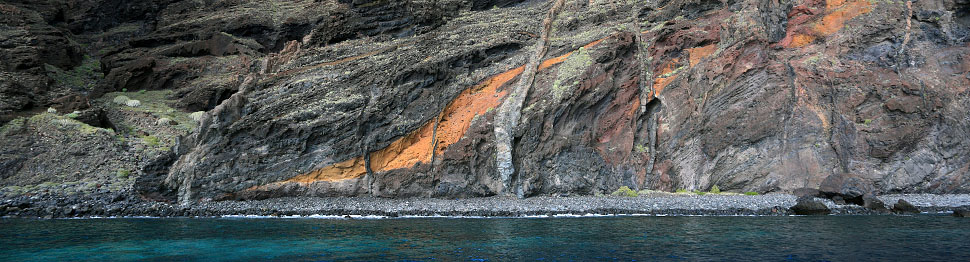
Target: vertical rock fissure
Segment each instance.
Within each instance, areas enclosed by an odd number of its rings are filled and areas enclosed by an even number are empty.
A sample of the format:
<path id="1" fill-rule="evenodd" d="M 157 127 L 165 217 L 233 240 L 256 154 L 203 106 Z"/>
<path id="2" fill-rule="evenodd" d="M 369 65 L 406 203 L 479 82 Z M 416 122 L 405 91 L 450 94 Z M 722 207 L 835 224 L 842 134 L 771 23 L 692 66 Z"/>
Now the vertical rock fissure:
<path id="1" fill-rule="evenodd" d="M 436 157 L 436 149 L 438 141 L 437 138 L 437 133 L 440 122 L 446 108 L 438 106 L 437 98 L 435 100 L 436 108 L 442 108 L 441 112 L 436 117 L 433 125 L 431 143 L 430 149 L 431 151 L 430 153 L 431 155 L 429 163 L 431 166 L 431 170 L 434 171 L 434 164 Z"/>
<path id="2" fill-rule="evenodd" d="M 640 91 L 639 97 L 640 101 L 640 113 L 647 113 L 647 106 L 652 94 L 652 77 L 649 68 L 647 49 L 647 45 L 643 38 L 643 32 L 640 26 L 639 18 L 640 8 L 633 8 L 631 12 L 631 21 L 635 36 L 634 40 L 637 48 L 637 63 L 639 75 L 638 87 Z M 634 1 L 639 5 L 643 0 Z"/>
<path id="3" fill-rule="evenodd" d="M 367 193 L 373 195 L 373 190 L 372 183 L 374 179 L 373 171 L 371 167 L 370 154 L 370 149 L 371 139 L 369 139 L 370 130 L 369 129 L 370 125 L 364 125 L 370 117 L 366 112 L 374 96 L 374 86 L 371 86 L 371 89 L 368 93 L 367 99 L 361 110 L 360 116 L 358 118 L 358 125 L 357 129 L 359 133 L 358 137 L 362 138 L 361 143 L 360 153 L 364 160 L 365 178 Z"/>
<path id="4" fill-rule="evenodd" d="M 906 18 L 906 26 L 904 38 L 899 52 L 901 55 L 906 49 L 906 45 L 909 43 L 910 39 L 912 24 L 912 18 L 913 14 L 912 5 L 912 1 L 907 1 L 906 4 L 908 11 Z"/>
<path id="5" fill-rule="evenodd" d="M 509 194 L 513 192 L 513 175 L 515 171 L 512 159 L 513 139 L 513 133 L 521 116 L 521 109 L 534 80 L 535 74 L 541 60 L 544 56 L 547 49 L 547 43 L 553 22 L 564 4 L 564 0 L 555 0 L 542 24 L 542 30 L 533 55 L 527 63 L 518 83 L 505 102 L 500 107 L 495 118 L 494 131 L 495 137 L 497 169 L 502 181 L 505 193 Z M 516 190 L 516 195 L 520 198 L 524 197 L 523 192 Z"/>
<path id="6" fill-rule="evenodd" d="M 659 99 L 654 99 L 647 105 L 645 113 L 647 117 L 646 123 L 647 127 L 647 144 L 649 157 L 646 166 L 646 175 L 652 175 L 654 170 L 654 166 L 656 162 L 658 133 L 659 119 L 659 115 L 662 105 Z M 646 188 L 650 188 L 648 184 Z"/>

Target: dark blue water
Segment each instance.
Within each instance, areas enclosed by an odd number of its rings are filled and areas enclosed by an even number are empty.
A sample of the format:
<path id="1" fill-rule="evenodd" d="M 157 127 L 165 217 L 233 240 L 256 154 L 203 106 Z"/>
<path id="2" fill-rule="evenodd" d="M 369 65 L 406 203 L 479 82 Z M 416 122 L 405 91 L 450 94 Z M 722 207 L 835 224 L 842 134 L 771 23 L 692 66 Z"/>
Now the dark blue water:
<path id="1" fill-rule="evenodd" d="M 970 219 L 922 215 L 915 216 L 739 217 L 629 217 L 517 219 L 452 219 L 448 218 L 357 220 L 327 219 L 122 219 L 52 220 L 0 219 L 0 261 L 125 260 L 182 261 L 189 260 L 220 261 L 256 260 L 296 261 L 367 260 L 484 261 L 530 260 L 553 261 L 602 261 L 606 260 L 637 261 L 759 260 L 822 261 L 970 261 Z"/>

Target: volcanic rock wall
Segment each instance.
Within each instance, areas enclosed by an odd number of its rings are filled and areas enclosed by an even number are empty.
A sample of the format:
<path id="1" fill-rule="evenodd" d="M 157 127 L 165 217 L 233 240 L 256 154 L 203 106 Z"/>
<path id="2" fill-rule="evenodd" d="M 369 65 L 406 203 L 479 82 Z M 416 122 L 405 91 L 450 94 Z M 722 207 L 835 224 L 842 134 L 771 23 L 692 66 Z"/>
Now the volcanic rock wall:
<path id="1" fill-rule="evenodd" d="M 591 194 L 610 192 L 621 186 L 670 191 L 678 189 L 774 192 L 817 186 L 829 175 L 849 173 L 871 182 L 881 192 L 970 193 L 970 1 L 763 0 L 549 1 L 415 1 L 194 1 L 130 2 L 131 8 L 108 19 L 92 19 L 113 2 L 100 0 L 64 14 L 57 5 L 2 4 L 4 14 L 26 10 L 44 15 L 4 16 L 6 35 L 44 35 L 40 50 L 27 48 L 23 37 L 8 38 L 3 55 L 24 66 L 3 67 L 1 110 L 12 117 L 53 105 L 56 97 L 68 95 L 84 100 L 123 90 L 174 90 L 172 107 L 188 112 L 205 111 L 196 130 L 178 139 L 170 156 L 160 157 L 138 173 L 137 193 L 187 202 L 202 200 L 259 199 L 285 196 L 467 197 L 496 195 Z M 78 39 L 91 49 L 121 43 L 95 55 L 103 75 L 95 87 L 82 91 L 23 79 L 47 79 L 35 57 L 52 54 L 51 66 L 69 70 L 85 63 L 80 46 L 52 49 L 69 54 L 42 52 L 46 47 L 75 44 L 66 39 Z M 56 86 L 56 95 L 23 91 L 31 84 L 35 90 Z M 44 25 L 19 31 L 13 23 Z"/>

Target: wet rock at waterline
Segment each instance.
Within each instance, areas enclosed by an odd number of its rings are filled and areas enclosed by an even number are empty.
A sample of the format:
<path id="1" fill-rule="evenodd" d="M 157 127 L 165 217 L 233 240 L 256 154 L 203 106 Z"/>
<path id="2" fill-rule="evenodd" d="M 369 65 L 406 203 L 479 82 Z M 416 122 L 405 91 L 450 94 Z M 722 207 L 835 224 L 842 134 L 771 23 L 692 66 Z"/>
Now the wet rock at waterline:
<path id="1" fill-rule="evenodd" d="M 790 208 L 795 215 L 826 215 L 832 212 L 823 202 L 818 200 L 811 196 L 803 196 L 798 198 L 795 205 Z"/>
<path id="2" fill-rule="evenodd" d="M 918 208 L 907 201 L 903 199 L 899 199 L 892 207 L 893 212 L 898 213 L 909 213 L 911 214 L 916 213 L 920 213 L 920 210 Z"/>

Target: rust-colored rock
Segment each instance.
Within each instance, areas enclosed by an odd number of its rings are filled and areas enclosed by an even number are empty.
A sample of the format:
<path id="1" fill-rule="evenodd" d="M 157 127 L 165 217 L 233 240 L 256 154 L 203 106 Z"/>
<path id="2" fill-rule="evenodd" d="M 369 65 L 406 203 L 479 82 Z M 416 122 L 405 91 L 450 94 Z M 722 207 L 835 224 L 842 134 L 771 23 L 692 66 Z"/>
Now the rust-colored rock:
<path id="1" fill-rule="evenodd" d="M 893 2 L 852 0 L 620 1 L 225 1 L 214 4 L 192 1 L 57 1 L 12 0 L 0 4 L 0 50 L 0 122 L 11 122 L 0 131 L 16 139 L 1 139 L 0 166 L 14 178 L 3 185 L 44 183 L 27 172 L 61 164 L 32 158 L 29 141 L 54 142 L 17 118 L 35 116 L 54 106 L 60 116 L 41 115 L 60 124 L 100 126 L 140 138 L 155 130 L 178 128 L 187 135 L 167 140 L 164 150 L 124 151 L 122 155 L 151 165 L 137 173 L 137 193 L 147 199 L 193 201 L 270 198 L 288 196 L 471 197 L 514 193 L 520 196 L 609 193 L 624 185 L 636 190 L 705 190 L 717 185 L 722 191 L 772 193 L 819 188 L 823 195 L 865 205 L 867 193 L 969 193 L 970 184 L 970 19 L 967 0 Z M 164 103 L 132 110 L 126 119 L 100 104 L 108 92 L 166 90 Z M 100 140 L 72 140 L 70 148 L 96 148 L 108 135 L 95 128 L 67 128 L 95 134 Z M 131 166 L 115 158 L 97 170 L 115 170 Z M 184 117 L 174 126 L 156 125 L 156 118 Z M 510 100 L 522 105 L 506 104 L 515 116 L 495 113 Z M 512 99 L 514 87 L 526 89 Z"/>

